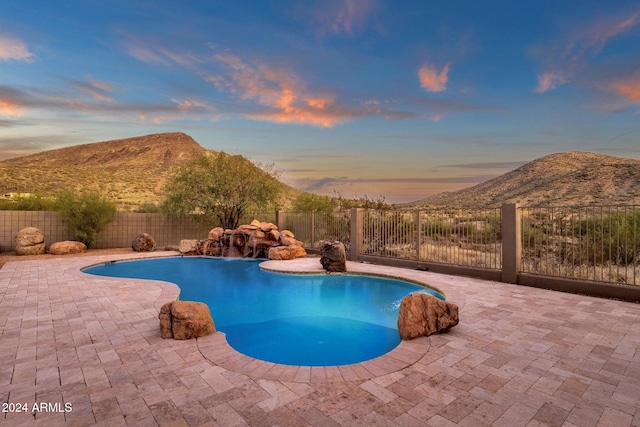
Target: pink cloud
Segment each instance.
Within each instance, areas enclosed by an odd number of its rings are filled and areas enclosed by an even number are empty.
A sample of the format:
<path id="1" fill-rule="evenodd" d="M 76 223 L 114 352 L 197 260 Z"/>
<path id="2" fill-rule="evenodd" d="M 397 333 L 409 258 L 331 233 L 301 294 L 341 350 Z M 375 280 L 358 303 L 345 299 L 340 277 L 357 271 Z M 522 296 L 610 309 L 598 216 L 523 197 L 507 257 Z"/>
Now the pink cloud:
<path id="1" fill-rule="evenodd" d="M 111 86 L 108 83 L 90 78 L 89 79 L 88 83 L 80 82 L 76 84 L 82 91 L 89 95 L 94 99 L 99 101 L 112 102 L 113 100 L 110 94 L 112 90 Z"/>
<path id="2" fill-rule="evenodd" d="M 22 105 L 8 99 L 4 99 L 0 98 L 0 115 L 14 117 L 22 117 L 24 113 L 24 109 Z"/>
<path id="3" fill-rule="evenodd" d="M 421 67 L 418 72 L 421 86 L 423 88 L 428 92 L 440 92 L 445 90 L 448 79 L 448 73 L 451 65 L 448 62 L 438 74 L 438 72 L 435 66 L 426 64 Z"/>
<path id="4" fill-rule="evenodd" d="M 538 87 L 536 88 L 536 92 L 541 93 L 551 90 L 555 89 L 559 85 L 566 83 L 566 78 L 562 74 L 555 72 L 544 72 L 543 74 L 538 76 Z"/>
<path id="5" fill-rule="evenodd" d="M 239 58 L 229 53 L 215 55 L 217 59 L 226 66 L 229 71 L 226 75 L 209 75 L 204 79 L 219 89 L 229 91 L 236 94 L 242 99 L 255 101 L 259 105 L 267 109 L 259 111 L 250 111 L 243 114 L 248 117 L 253 119 L 270 121 L 278 123 L 287 123 L 306 124 L 322 127 L 331 127 L 356 116 L 366 114 L 364 110 L 370 112 L 371 108 L 364 108 L 358 113 L 355 108 L 336 105 L 333 97 L 325 95 L 318 96 L 309 92 L 304 83 L 294 72 L 285 69 L 272 67 L 265 64 L 247 64 Z"/>
<path id="6" fill-rule="evenodd" d="M 542 93 L 553 89 L 562 84 L 567 83 L 578 76 L 583 82 L 588 79 L 590 64 L 605 48 L 612 39 L 623 36 L 632 29 L 640 25 L 640 11 L 632 14 L 600 17 L 595 21 L 581 25 L 579 29 L 571 32 L 566 36 L 547 46 L 541 46 L 540 51 L 546 70 L 538 76 L 538 85 L 535 91 Z M 587 84 L 594 84 L 594 82 L 587 81 Z"/>
<path id="7" fill-rule="evenodd" d="M 0 60 L 13 60 L 29 62 L 34 59 L 34 54 L 29 51 L 25 43 L 20 40 L 4 36 L 0 36 Z"/>
<path id="8" fill-rule="evenodd" d="M 586 26 L 586 28 L 575 33 L 571 38 L 565 49 L 565 54 L 570 58 L 574 60 L 580 60 L 584 56 L 588 56 L 592 57 L 600 53 L 609 41 L 611 39 L 628 31 L 640 23 L 640 11 L 628 17 L 619 17 L 603 19 Z"/>
<path id="9" fill-rule="evenodd" d="M 613 82 L 609 87 L 626 101 L 632 103 L 640 103 L 640 78 L 636 78 L 638 79 L 625 81 Z"/>

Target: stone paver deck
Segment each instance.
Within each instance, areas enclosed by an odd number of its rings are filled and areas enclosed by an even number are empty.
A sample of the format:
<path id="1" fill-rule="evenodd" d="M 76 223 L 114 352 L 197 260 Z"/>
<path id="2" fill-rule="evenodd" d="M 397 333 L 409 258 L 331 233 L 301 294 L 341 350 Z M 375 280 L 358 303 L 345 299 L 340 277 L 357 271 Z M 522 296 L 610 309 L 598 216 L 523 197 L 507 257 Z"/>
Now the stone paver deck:
<path id="1" fill-rule="evenodd" d="M 227 345 L 222 333 L 187 341 L 162 340 L 157 318 L 160 305 L 178 297 L 178 288 L 171 283 L 90 276 L 79 271 L 83 266 L 123 258 L 114 254 L 106 256 L 9 262 L 0 271 L 0 425 L 68 425 L 283 426 L 456 426 L 640 426 L 640 305 L 433 273 L 349 263 L 349 271 L 373 271 L 430 283 L 445 292 L 448 300 L 460 305 L 460 323 L 447 333 L 402 343 L 395 351 L 372 361 L 344 367 L 310 368 L 271 364 L 242 356 Z M 266 265 L 262 267 L 278 270 L 319 271 L 317 258 Z M 172 254 L 155 253 L 135 255 L 141 257 Z"/>

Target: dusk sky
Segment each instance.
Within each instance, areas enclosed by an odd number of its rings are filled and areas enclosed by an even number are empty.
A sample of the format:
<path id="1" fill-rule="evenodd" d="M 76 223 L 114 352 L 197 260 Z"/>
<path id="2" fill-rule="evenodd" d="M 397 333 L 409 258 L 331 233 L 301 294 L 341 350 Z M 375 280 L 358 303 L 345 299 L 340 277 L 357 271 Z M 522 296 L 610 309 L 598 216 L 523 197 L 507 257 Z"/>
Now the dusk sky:
<path id="1" fill-rule="evenodd" d="M 407 1 L 346 0 L 200 1 L 58 1 L 0 0 L 0 160 L 72 145 L 178 130 L 188 134 L 206 148 L 241 154 L 253 160 L 275 163 L 286 183 L 321 194 L 385 196 L 388 202 L 410 201 L 480 183 L 544 155 L 565 151 L 585 151 L 640 159 L 640 1 L 599 0 Z"/>

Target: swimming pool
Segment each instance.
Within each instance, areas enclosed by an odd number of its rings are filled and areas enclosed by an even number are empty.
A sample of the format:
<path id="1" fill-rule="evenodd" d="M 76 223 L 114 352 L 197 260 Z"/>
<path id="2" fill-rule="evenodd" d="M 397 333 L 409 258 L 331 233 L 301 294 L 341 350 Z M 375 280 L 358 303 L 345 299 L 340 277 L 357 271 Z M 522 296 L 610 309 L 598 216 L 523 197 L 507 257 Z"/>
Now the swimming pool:
<path id="1" fill-rule="evenodd" d="M 390 351 L 401 342 L 396 326 L 400 299 L 412 292 L 426 292 L 441 297 L 437 292 L 408 282 L 371 276 L 349 275 L 292 275 L 267 272 L 260 269 L 260 260 L 208 258 L 204 257 L 174 257 L 109 263 L 82 270 L 86 273 L 105 276 L 163 280 L 175 283 L 181 288 L 180 299 L 205 302 L 209 305 L 217 330 L 225 332 L 228 344 L 241 353 L 261 360 L 283 364 L 307 366 L 327 366 L 357 363 L 380 356 Z"/>

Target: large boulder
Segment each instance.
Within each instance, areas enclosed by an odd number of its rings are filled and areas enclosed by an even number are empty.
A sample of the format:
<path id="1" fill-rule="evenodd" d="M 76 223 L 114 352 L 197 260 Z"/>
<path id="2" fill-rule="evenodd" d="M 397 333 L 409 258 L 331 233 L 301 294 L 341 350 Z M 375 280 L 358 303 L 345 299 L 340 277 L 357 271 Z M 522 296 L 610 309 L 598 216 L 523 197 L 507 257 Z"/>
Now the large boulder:
<path id="1" fill-rule="evenodd" d="M 290 246 L 279 246 L 271 247 L 268 251 L 268 258 L 271 260 L 290 260 L 295 258 L 297 250 L 296 251 L 296 246 L 292 245 Z"/>
<path id="2" fill-rule="evenodd" d="M 44 234 L 37 228 L 33 227 L 27 227 L 20 230 L 15 237 L 15 251 L 16 255 L 35 255 L 44 254 L 45 252 Z"/>
<path id="3" fill-rule="evenodd" d="M 344 245 L 338 241 L 332 241 L 330 242 L 326 241 L 321 243 L 321 257 L 320 261 L 324 269 L 328 272 L 346 272 L 346 253 Z"/>
<path id="4" fill-rule="evenodd" d="M 141 233 L 136 236 L 133 240 L 131 245 L 133 250 L 136 252 L 149 252 L 154 250 L 156 246 L 155 240 L 150 234 L 146 233 Z"/>
<path id="5" fill-rule="evenodd" d="M 441 300 L 429 294 L 421 292 L 417 292 L 406 296 L 402 299 L 399 311 L 398 322 L 398 329 L 400 336 L 403 340 L 408 340 L 423 336 L 427 336 L 437 332 L 444 331 L 458 324 L 459 321 L 457 305 L 450 302 Z"/>
<path id="6" fill-rule="evenodd" d="M 194 239 L 183 239 L 180 241 L 179 248 L 179 252 L 183 254 L 196 253 L 198 249 L 198 240 Z"/>
<path id="7" fill-rule="evenodd" d="M 178 340 L 184 340 L 204 336 L 215 332 L 216 330 L 208 305 L 202 302 L 182 301 L 173 301 L 163 305 L 159 313 L 160 327 L 162 338 L 172 338 Z"/>
<path id="8" fill-rule="evenodd" d="M 220 240 L 221 237 L 224 233 L 224 229 L 220 227 L 216 227 L 209 231 L 208 238 L 210 240 Z"/>
<path id="9" fill-rule="evenodd" d="M 63 241 L 59 242 L 56 242 L 51 245 L 49 249 L 49 254 L 59 255 L 76 254 L 83 253 L 87 251 L 87 247 L 84 243 L 77 241 Z"/>

